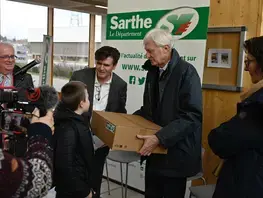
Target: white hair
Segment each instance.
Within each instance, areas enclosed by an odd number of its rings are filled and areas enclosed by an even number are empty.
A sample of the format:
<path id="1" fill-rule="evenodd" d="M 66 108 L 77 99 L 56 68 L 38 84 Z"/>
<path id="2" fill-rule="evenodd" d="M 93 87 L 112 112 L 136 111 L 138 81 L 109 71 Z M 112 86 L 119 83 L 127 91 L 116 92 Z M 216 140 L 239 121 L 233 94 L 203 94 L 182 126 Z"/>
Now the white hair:
<path id="1" fill-rule="evenodd" d="M 162 47 L 166 45 L 168 45 L 171 49 L 173 46 L 173 39 L 171 34 L 167 31 L 163 29 L 155 28 L 151 30 L 145 35 L 145 36 L 143 41 L 144 45 L 150 40 L 152 40 L 157 46 Z"/>
<path id="2" fill-rule="evenodd" d="M 12 43 L 6 42 L 0 42 L 0 48 L 2 46 L 6 46 L 10 47 L 14 49 L 14 47 Z"/>

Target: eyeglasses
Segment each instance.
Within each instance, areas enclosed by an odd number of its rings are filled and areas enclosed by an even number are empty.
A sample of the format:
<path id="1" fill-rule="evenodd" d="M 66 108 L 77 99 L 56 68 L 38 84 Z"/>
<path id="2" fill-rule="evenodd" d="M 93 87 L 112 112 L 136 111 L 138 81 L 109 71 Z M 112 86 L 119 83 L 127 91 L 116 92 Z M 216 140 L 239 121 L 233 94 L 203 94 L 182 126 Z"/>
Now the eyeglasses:
<path id="1" fill-rule="evenodd" d="M 97 86 L 95 86 L 96 91 L 95 98 L 96 100 L 100 101 L 101 97 L 100 95 L 101 91 L 101 85 Z"/>
<path id="2" fill-rule="evenodd" d="M 0 59 L 9 60 L 9 59 L 14 60 L 18 57 L 14 55 L 9 55 L 11 56 L 7 55 L 3 55 L 5 56 L 0 56 Z"/>

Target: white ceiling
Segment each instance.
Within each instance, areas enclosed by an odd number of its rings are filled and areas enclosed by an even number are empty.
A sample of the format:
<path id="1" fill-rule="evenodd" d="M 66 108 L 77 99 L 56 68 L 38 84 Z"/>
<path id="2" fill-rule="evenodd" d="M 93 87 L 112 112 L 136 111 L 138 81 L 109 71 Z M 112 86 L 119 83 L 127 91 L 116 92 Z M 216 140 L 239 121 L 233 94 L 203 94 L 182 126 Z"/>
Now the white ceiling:
<path id="1" fill-rule="evenodd" d="M 47 6 L 55 8 L 70 10 L 75 11 L 88 13 L 92 14 L 105 15 L 107 14 L 107 0 L 9 0 L 12 1 L 25 3 L 38 5 Z"/>

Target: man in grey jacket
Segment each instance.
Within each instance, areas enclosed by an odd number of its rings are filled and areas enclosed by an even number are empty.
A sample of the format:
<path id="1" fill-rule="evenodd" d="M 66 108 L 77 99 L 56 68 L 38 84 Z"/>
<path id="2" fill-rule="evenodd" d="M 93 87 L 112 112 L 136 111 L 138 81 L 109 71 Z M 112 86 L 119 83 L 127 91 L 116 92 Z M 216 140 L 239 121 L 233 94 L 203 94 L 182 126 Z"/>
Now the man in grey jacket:
<path id="1" fill-rule="evenodd" d="M 144 37 L 144 45 L 146 52 L 147 60 L 144 65 L 144 69 L 148 70 L 147 74 L 144 94 L 143 99 L 143 106 L 135 113 L 161 126 L 163 128 L 154 135 L 144 136 L 137 137 L 144 140 L 144 144 L 139 153 L 147 159 L 145 179 L 145 198 L 184 198 L 187 178 L 196 174 L 201 170 L 201 145 L 202 123 L 202 93 L 200 79 L 198 74 L 194 66 L 180 58 L 179 54 L 172 46 L 173 41 L 171 35 L 164 30 L 158 29 L 153 29 Z M 152 152 L 159 144 L 168 149 L 168 154 L 164 155 L 158 154 L 152 154 Z"/>

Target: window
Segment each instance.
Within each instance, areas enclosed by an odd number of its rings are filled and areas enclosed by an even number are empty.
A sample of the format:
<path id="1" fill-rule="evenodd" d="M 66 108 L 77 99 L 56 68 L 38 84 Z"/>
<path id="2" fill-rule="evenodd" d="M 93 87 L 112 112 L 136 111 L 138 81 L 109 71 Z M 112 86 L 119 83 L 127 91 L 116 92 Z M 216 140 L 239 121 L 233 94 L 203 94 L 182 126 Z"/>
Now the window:
<path id="1" fill-rule="evenodd" d="M 96 15 L 95 18 L 95 36 L 96 50 L 100 48 L 101 47 L 102 33 L 102 16 L 100 15 Z"/>
<path id="2" fill-rule="evenodd" d="M 55 88 L 60 91 L 63 85 L 68 82 L 71 76 L 74 71 L 82 69 L 88 66 L 89 40 L 89 14 L 85 13 L 78 12 L 58 9 L 54 9 L 54 66 L 53 70 L 54 76 L 53 83 Z M 101 16 L 96 16 L 96 31 L 95 29 L 96 48 L 101 45 Z"/>
<path id="3" fill-rule="evenodd" d="M 58 9 L 54 9 L 54 57 L 53 61 L 54 65 L 53 72 L 54 76 L 53 81 L 54 87 L 59 91 L 61 90 L 62 86 L 68 82 L 73 72 L 73 71 L 81 69 L 87 66 L 89 64 L 85 61 L 79 61 L 82 60 L 86 60 L 88 55 L 89 27 L 89 14 L 72 11 Z"/>
<path id="4" fill-rule="evenodd" d="M 54 37 L 53 66 L 53 85 L 59 92 L 63 85 L 68 82 L 73 72 L 88 66 L 89 38 L 89 14 L 66 10 L 54 9 Z M 0 0 L 1 17 L 0 34 L 0 40 L 11 42 L 14 46 L 17 58 L 16 63 L 19 67 L 23 66 L 37 58 L 41 58 L 43 45 L 43 35 L 47 35 L 47 7 L 9 1 L 7 0 Z M 101 48 L 101 16 L 96 15 L 95 38 L 96 45 L 95 49 Z M 35 87 L 39 86 L 39 64 L 31 69 L 30 72 L 33 78 Z"/>
<path id="5" fill-rule="evenodd" d="M 43 35 L 47 33 L 47 7 L 39 6 L 28 4 L 15 2 L 4 0 L 0 0 L 1 6 L 0 5 L 1 13 L 1 18 L 0 37 L 1 41 L 8 42 L 12 43 L 15 49 L 16 56 L 18 57 L 16 61 L 16 65 L 23 66 L 32 61 L 36 56 L 40 56 L 42 51 L 42 47 Z M 29 71 L 31 74 L 34 81 L 34 85 L 38 87 L 39 73 L 39 64 Z"/>

